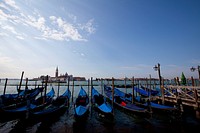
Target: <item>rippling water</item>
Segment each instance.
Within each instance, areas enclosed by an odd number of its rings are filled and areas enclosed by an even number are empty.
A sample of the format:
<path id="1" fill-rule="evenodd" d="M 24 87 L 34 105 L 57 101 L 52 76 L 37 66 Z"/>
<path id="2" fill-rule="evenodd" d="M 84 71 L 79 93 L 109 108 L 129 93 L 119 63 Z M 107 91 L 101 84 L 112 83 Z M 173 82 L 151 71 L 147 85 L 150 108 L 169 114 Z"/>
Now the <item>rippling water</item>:
<path id="1" fill-rule="evenodd" d="M 195 119 L 190 117 L 186 117 L 181 121 L 172 120 L 168 117 L 162 116 L 154 116 L 148 119 L 135 116 L 122 111 L 117 109 L 114 110 L 115 116 L 114 120 L 112 121 L 98 117 L 97 113 L 93 109 L 91 110 L 87 120 L 80 122 L 76 122 L 74 118 L 74 112 L 72 104 L 69 109 L 58 117 L 50 118 L 46 118 L 42 120 L 36 120 L 35 122 L 31 121 L 31 122 L 25 120 L 19 119 L 10 120 L 2 122 L 0 122 L 0 132 L 3 133 L 9 133 L 7 132 L 13 133 L 18 132 L 16 133 L 21 133 L 25 132 L 30 133 L 48 132 L 55 133 L 111 133 L 113 132 L 120 133 L 141 133 L 146 132 L 144 133 L 153 132 L 151 133 L 158 132 L 175 133 L 183 132 L 183 133 L 196 131 L 200 130 L 200 123 Z"/>
<path id="2" fill-rule="evenodd" d="M 96 112 L 91 108 L 90 113 L 87 120 L 80 122 L 76 122 L 74 118 L 74 107 L 72 102 L 70 108 L 58 116 L 54 117 L 49 117 L 41 120 L 27 121 L 29 120 L 17 119 L 3 120 L 2 121 L 0 117 L 0 133 L 21 133 L 25 132 L 30 133 L 41 133 L 39 132 L 48 133 L 105 133 L 158 133 L 162 132 L 167 133 L 180 133 L 180 132 L 184 133 L 193 132 L 197 130 L 197 132 L 200 131 L 200 122 L 196 119 L 190 114 L 185 115 L 181 120 L 171 119 L 173 118 L 166 114 L 161 115 L 157 114 L 153 114 L 152 118 L 145 118 L 139 117 L 129 113 L 124 112 L 115 108 L 114 111 L 115 116 L 113 121 L 108 120 L 100 118 Z M 80 87 L 81 86 L 75 86 L 74 97 L 74 101 Z M 66 85 L 60 88 L 60 95 L 66 89 Z M 101 93 L 100 87 L 96 86 L 96 87 Z M 57 86 L 53 86 L 56 92 Z M 87 90 L 87 86 L 83 87 Z M 1 87 L 1 91 L 2 89 L 4 87 Z M 70 86 L 70 90 L 72 89 Z"/>

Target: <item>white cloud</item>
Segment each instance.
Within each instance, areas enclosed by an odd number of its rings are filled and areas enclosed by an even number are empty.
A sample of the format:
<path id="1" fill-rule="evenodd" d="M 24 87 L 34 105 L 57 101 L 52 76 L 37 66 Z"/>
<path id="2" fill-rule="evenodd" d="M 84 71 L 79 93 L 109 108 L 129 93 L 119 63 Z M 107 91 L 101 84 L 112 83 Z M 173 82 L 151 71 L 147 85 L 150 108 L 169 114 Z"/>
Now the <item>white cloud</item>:
<path id="1" fill-rule="evenodd" d="M 4 12 L 4 11 L 0 9 L 0 20 L 4 21 L 4 25 L 1 28 L 12 33 L 19 36 L 16 37 L 19 39 L 26 39 L 21 36 L 21 35 L 25 34 L 21 32 L 25 32 L 27 31 L 23 30 L 23 26 L 27 26 L 24 28 L 33 28 L 40 32 L 41 34 L 34 37 L 32 38 L 45 40 L 45 38 L 47 39 L 51 39 L 61 41 L 71 41 L 69 40 L 78 41 L 87 41 L 87 40 L 84 36 L 84 32 L 91 34 L 95 32 L 96 29 L 94 28 L 93 23 L 94 19 L 89 20 L 86 24 L 80 24 L 76 23 L 77 17 L 74 15 L 68 15 L 69 18 L 73 19 L 74 23 L 71 23 L 67 21 L 61 17 L 51 16 L 47 17 L 50 19 L 47 19 L 39 14 L 39 12 L 34 11 L 32 15 L 28 14 L 27 14 L 20 9 L 13 0 L 4 0 L 4 3 L 0 3 L 0 7 L 2 7 L 7 10 L 9 10 L 9 9 L 8 5 L 14 9 L 12 10 L 16 10 L 15 15 L 12 14 L 12 12 Z M 15 28 L 11 25 L 16 25 L 16 29 Z M 20 30 L 18 30 L 18 27 L 20 27 Z"/>
<path id="2" fill-rule="evenodd" d="M 200 65 L 200 60 L 198 59 L 192 59 L 191 63 L 195 65 Z"/>
<path id="3" fill-rule="evenodd" d="M 87 32 L 91 34 L 96 32 L 94 31 L 97 30 L 93 27 L 93 23 L 94 19 L 89 20 L 85 25 L 85 28 L 84 28 Z"/>
<path id="4" fill-rule="evenodd" d="M 6 9 L 7 11 L 11 11 L 10 8 L 5 5 L 6 4 L 0 3 L 0 7 Z"/>
<path id="5" fill-rule="evenodd" d="M 23 40 L 25 39 L 21 36 L 17 36 L 15 37 L 21 40 Z"/>
<path id="6" fill-rule="evenodd" d="M 89 34 L 91 34 L 95 33 L 96 29 L 93 25 L 94 19 L 90 19 L 86 24 L 79 24 L 80 29 L 81 29 L 85 31 Z"/>
<path id="7" fill-rule="evenodd" d="M 0 56 L 0 64 L 3 65 L 7 64 L 8 63 L 12 62 L 12 59 L 10 57 Z"/>
<path id="8" fill-rule="evenodd" d="M 37 30 L 44 31 L 46 27 L 45 26 L 45 21 L 44 17 L 39 17 L 38 19 L 34 17 L 29 15 L 27 18 L 23 19 L 23 21 L 24 23 L 37 29 Z"/>
<path id="9" fill-rule="evenodd" d="M 125 66 L 121 67 L 122 69 L 131 70 L 140 70 L 141 68 L 140 67 L 128 66 Z"/>
<path id="10" fill-rule="evenodd" d="M 14 28 L 14 27 L 7 25 L 5 26 L 3 26 L 2 29 L 4 29 L 12 33 L 17 35 L 18 34 Z"/>
<path id="11" fill-rule="evenodd" d="M 59 17 L 57 20 L 58 26 L 62 28 L 65 22 Z"/>
<path id="12" fill-rule="evenodd" d="M 46 40 L 46 41 L 48 40 L 44 37 L 34 37 L 35 39 L 40 40 Z"/>
<path id="13" fill-rule="evenodd" d="M 81 56 L 85 56 L 85 54 L 83 53 L 81 53 Z"/>
<path id="14" fill-rule="evenodd" d="M 72 25 L 68 23 L 65 23 L 62 28 L 63 28 L 65 38 L 66 37 L 68 37 L 72 39 L 72 40 L 83 41 L 88 41 L 86 39 L 82 39 L 84 38 L 79 34 L 78 29 L 77 29 Z"/>
<path id="15" fill-rule="evenodd" d="M 50 16 L 49 19 L 53 21 L 57 20 L 56 19 L 56 17 L 54 16 Z"/>
<path id="16" fill-rule="evenodd" d="M 166 66 L 170 67 L 177 67 L 179 66 L 172 64 L 170 64 Z"/>
<path id="17" fill-rule="evenodd" d="M 52 38 L 57 37 L 54 39 L 59 40 L 67 40 L 67 42 L 70 38 L 71 39 L 75 41 L 86 41 L 86 39 L 84 39 L 80 33 L 79 33 L 77 28 L 71 24 L 65 21 L 60 17 L 51 16 L 49 17 L 52 22 L 52 24 L 53 24 L 59 28 L 57 28 L 59 31 L 56 30 L 56 33 L 55 30 L 51 29 L 47 30 L 46 31 L 44 35 L 45 37 L 49 37 Z"/>
<path id="18" fill-rule="evenodd" d="M 3 10 L 0 9 L 0 20 L 5 20 L 3 21 L 10 20 L 15 20 L 20 18 L 17 16 L 4 13 Z"/>
<path id="19" fill-rule="evenodd" d="M 10 6 L 18 10 L 20 9 L 15 3 L 15 1 L 11 0 L 4 0 L 5 3 Z"/>
<path id="20" fill-rule="evenodd" d="M 63 41 L 64 39 L 63 34 L 61 33 L 52 32 L 51 34 L 45 34 L 43 35 L 44 37 L 52 39 L 57 40 Z"/>
<path id="21" fill-rule="evenodd" d="M 0 31 L 0 36 L 8 36 L 8 34 L 6 33 L 1 33 Z"/>
<path id="22" fill-rule="evenodd" d="M 68 14 L 69 18 L 70 18 L 74 21 L 72 22 L 76 22 L 77 21 L 77 17 L 76 16 L 72 14 Z"/>

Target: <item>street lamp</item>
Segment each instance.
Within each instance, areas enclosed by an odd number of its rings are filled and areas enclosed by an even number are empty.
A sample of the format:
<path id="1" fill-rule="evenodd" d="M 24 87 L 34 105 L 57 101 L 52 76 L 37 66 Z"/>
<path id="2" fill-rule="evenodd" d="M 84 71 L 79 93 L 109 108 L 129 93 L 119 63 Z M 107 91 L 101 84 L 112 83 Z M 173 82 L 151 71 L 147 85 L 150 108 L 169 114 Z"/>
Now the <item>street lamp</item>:
<path id="1" fill-rule="evenodd" d="M 193 73 L 196 69 L 198 71 L 199 77 L 199 82 L 200 80 L 200 66 L 198 64 L 197 68 L 193 67 L 190 68 L 190 69 Z"/>
<path id="2" fill-rule="evenodd" d="M 158 62 L 158 65 L 156 65 L 152 68 L 156 71 L 158 71 L 159 80 L 160 88 L 161 86 L 161 79 L 160 68 L 160 64 Z"/>
<path id="3" fill-rule="evenodd" d="M 160 68 L 160 64 L 158 62 L 158 65 L 156 65 L 152 68 L 156 71 L 158 71 L 159 81 L 160 88 L 162 93 L 162 101 L 164 104 L 164 91 L 162 87 L 161 86 L 161 79 Z"/>

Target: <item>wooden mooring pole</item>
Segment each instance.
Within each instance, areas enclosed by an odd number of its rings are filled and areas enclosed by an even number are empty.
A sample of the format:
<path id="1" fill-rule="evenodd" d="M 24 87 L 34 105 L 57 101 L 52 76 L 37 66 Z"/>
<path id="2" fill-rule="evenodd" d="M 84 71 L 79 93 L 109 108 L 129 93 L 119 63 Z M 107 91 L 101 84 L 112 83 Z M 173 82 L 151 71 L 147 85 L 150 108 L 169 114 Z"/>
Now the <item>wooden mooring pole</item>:
<path id="1" fill-rule="evenodd" d="M 134 92 L 134 75 L 132 78 L 132 105 L 134 102 L 134 97 L 135 99 Z"/>
<path id="2" fill-rule="evenodd" d="M 68 76 L 68 88 L 67 88 L 69 92 L 70 82 L 70 78 Z"/>
<path id="3" fill-rule="evenodd" d="M 21 87 L 23 78 L 24 72 L 23 70 L 22 73 L 19 86 L 18 90 L 18 94 L 19 94 Z"/>
<path id="4" fill-rule="evenodd" d="M 71 98 L 73 104 L 74 91 L 74 78 L 72 81 L 72 100 Z"/>
<path id="5" fill-rule="evenodd" d="M 60 86 L 60 82 L 58 80 L 58 87 L 57 98 L 59 96 Z"/>
<path id="6" fill-rule="evenodd" d="M 125 89 L 127 95 L 127 91 L 126 82 L 126 76 L 124 79 Z"/>
<path id="7" fill-rule="evenodd" d="M 198 107 L 194 108 L 196 113 L 196 118 L 199 119 L 200 119 L 200 109 L 198 101 L 198 98 L 197 89 L 194 88 L 194 94 L 196 105 Z M 194 86 L 194 81 L 193 77 L 191 77 L 192 81 L 192 85 Z"/>
<path id="8" fill-rule="evenodd" d="M 35 82 L 35 89 L 37 86 L 37 79 Z"/>
<path id="9" fill-rule="evenodd" d="M 26 81 L 25 90 L 29 89 L 28 88 L 28 78 L 26 78 Z"/>
<path id="10" fill-rule="evenodd" d="M 43 103 L 46 102 L 46 98 L 47 86 L 48 79 L 48 75 L 46 76 L 45 85 L 45 90 L 44 94 Z"/>
<path id="11" fill-rule="evenodd" d="M 89 95 L 90 83 L 90 79 L 88 79 L 88 95 Z"/>
<path id="12" fill-rule="evenodd" d="M 114 113 L 114 78 L 112 76 L 112 103 L 113 115 Z"/>
<path id="13" fill-rule="evenodd" d="M 166 103 L 165 102 L 164 91 L 164 78 L 162 78 L 162 83 L 161 81 L 162 85 L 161 84 L 162 91 L 162 104 Z"/>
<path id="14" fill-rule="evenodd" d="M 149 95 L 149 99 L 151 99 L 151 73 L 149 76 L 150 79 L 149 80 L 150 83 L 149 88 L 149 93 L 150 91 Z"/>
<path id="15" fill-rule="evenodd" d="M 8 79 L 6 78 L 5 82 L 3 95 L 5 95 L 7 84 Z"/>
<path id="16" fill-rule="evenodd" d="M 92 93 L 93 81 L 93 77 L 91 77 L 91 93 L 90 91 L 91 98 L 91 102 L 92 100 Z M 88 93 L 88 95 L 89 95 L 89 94 Z"/>
<path id="17" fill-rule="evenodd" d="M 101 93 L 103 96 L 103 79 L 101 77 Z"/>
<path id="18" fill-rule="evenodd" d="M 92 96 L 93 82 L 93 78 L 91 76 L 91 87 L 90 92 L 91 90 L 90 94 L 91 94 L 90 106 L 90 110 L 91 114 L 90 112 L 91 115 L 90 115 L 92 118 L 92 112 L 93 114 L 92 110 L 93 112 L 92 108 L 93 104 Z M 89 94 L 89 81 L 88 83 L 88 96 Z"/>

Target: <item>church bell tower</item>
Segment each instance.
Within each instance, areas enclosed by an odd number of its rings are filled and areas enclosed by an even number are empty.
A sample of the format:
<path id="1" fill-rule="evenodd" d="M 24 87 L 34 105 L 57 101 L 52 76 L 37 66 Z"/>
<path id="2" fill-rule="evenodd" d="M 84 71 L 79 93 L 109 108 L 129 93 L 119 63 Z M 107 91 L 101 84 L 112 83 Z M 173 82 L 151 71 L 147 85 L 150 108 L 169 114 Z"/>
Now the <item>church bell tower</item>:
<path id="1" fill-rule="evenodd" d="M 56 68 L 55 77 L 58 77 L 58 67 Z"/>

